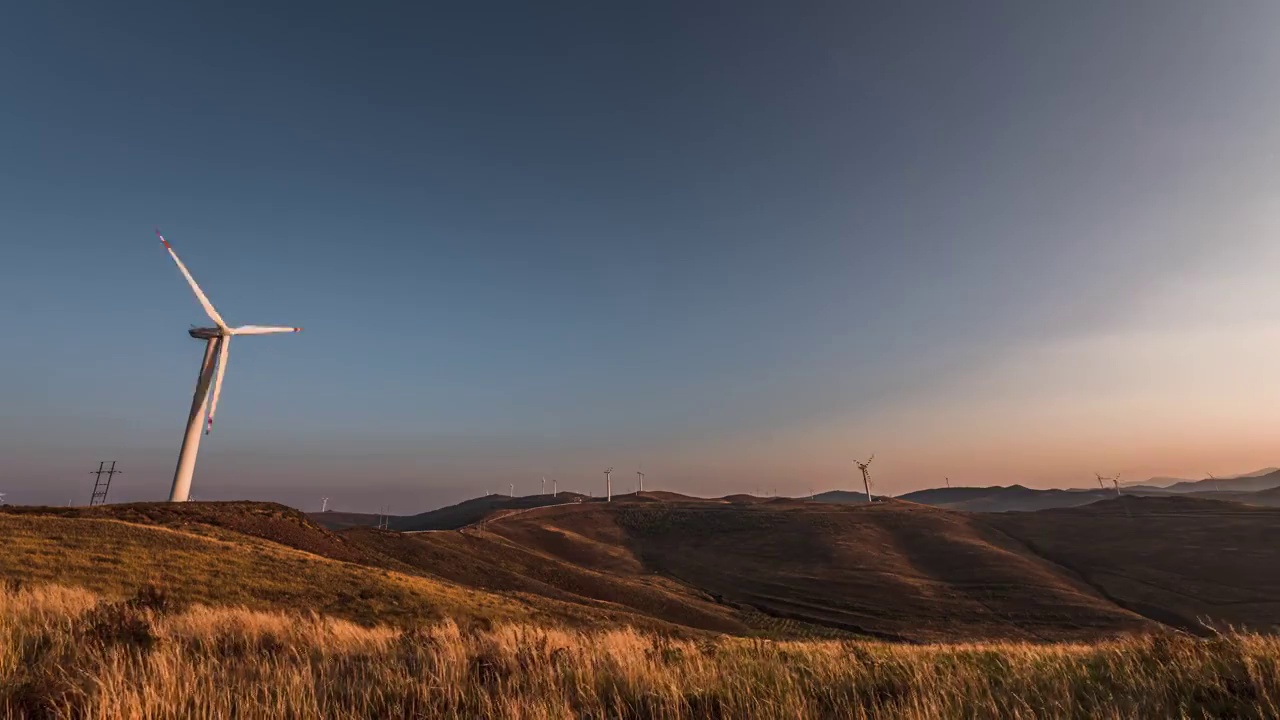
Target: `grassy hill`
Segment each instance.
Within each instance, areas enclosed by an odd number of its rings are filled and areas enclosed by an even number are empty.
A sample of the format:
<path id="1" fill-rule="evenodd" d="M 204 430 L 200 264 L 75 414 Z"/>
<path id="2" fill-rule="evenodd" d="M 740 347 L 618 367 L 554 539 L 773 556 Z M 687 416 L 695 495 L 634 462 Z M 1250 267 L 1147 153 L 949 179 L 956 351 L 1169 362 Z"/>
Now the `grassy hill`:
<path id="1" fill-rule="evenodd" d="M 894 718 L 917 720 L 952 718 L 1272 718 L 1280 704 L 1280 639 L 1236 634 L 1208 640 L 1163 634 L 1084 645 L 1011 643 L 920 646 L 849 640 L 769 642 L 720 636 L 685 639 L 619 627 L 587 631 L 516 622 L 463 630 L 448 622 L 417 628 L 363 627 L 311 613 L 265 613 L 236 608 L 171 608 L 160 602 L 119 601 L 57 586 L 17 590 L 0 585 L 0 716 L 18 718 L 409 718 L 524 720 L 543 718 L 707 719 Z"/>
<path id="2" fill-rule="evenodd" d="M 145 582 L 157 582 L 186 600 L 264 609 L 313 609 L 361 622 L 408 624 L 451 616 L 465 622 L 526 619 L 586 626 L 619 623 L 670 631 L 782 636 L 858 636 L 917 642 L 991 640 L 1088 640 L 1168 626 L 1202 632 L 1201 620 L 1266 630 L 1280 623 L 1280 581 L 1261 571 L 1280 560 L 1280 511 L 1182 496 L 1107 500 L 1077 508 L 1003 514 L 954 512 L 898 500 L 843 505 L 774 498 L 700 500 L 647 492 L 594 501 L 516 507 L 496 502 L 450 510 L 454 519 L 479 518 L 460 529 L 399 533 L 359 527 L 330 532 L 300 512 L 269 503 L 138 504 L 87 508 L 5 508 L 0 517 L 0 578 L 71 583 L 112 595 L 126 595 Z M 952 494 L 972 499 L 972 489 L 954 488 Z"/>
<path id="3" fill-rule="evenodd" d="M 389 524 L 389 529 L 401 531 L 454 530 L 474 524 L 502 510 L 523 510 L 551 505 L 582 502 L 587 500 L 586 496 L 570 492 L 561 492 L 555 495 L 539 495 L 512 497 L 504 495 L 490 494 L 438 509 L 410 516 L 395 518 Z"/>
<path id="4" fill-rule="evenodd" d="M 743 504 L 700 502 L 649 504 L 618 502 L 555 507 L 498 518 L 486 524 L 487 532 L 552 558 L 616 578 L 641 578 L 658 573 L 741 613 L 743 619 L 762 615 L 774 623 L 826 627 L 868 636 L 919 641 L 965 638 L 1069 639 L 1119 633 L 1148 627 L 1150 622 L 1109 602 L 1093 589 L 971 517 L 902 502 L 845 507 L 792 501 Z"/>
<path id="5" fill-rule="evenodd" d="M 273 503 L 239 502 L 201 502 L 180 504 L 148 503 L 80 508 L 2 506 L 0 514 L 0 578 L 23 584 L 53 582 L 80 586 L 108 596 L 128 596 L 147 584 L 160 586 L 180 601 L 268 610 L 310 610 L 362 623 L 409 625 L 451 619 L 463 624 L 513 620 L 531 620 L 589 626 L 635 621 L 652 628 L 676 629 L 654 617 L 634 618 L 619 608 L 565 603 L 539 593 L 493 593 L 480 584 L 457 583 L 440 574 L 423 571 L 420 565 L 382 553 L 380 544 L 322 529 L 299 511 Z M 399 536 L 374 530 L 362 530 L 365 534 Z"/>
<path id="6" fill-rule="evenodd" d="M 1280 625 L 1280 576 L 1270 570 L 1280 566 L 1280 510 L 1188 497 L 1125 497 L 1075 509 L 984 516 L 984 521 L 1024 543 L 1030 551 L 1064 567 L 1120 605 L 1167 624 L 1194 632 L 1203 632 L 1202 622 L 1271 631 Z"/>

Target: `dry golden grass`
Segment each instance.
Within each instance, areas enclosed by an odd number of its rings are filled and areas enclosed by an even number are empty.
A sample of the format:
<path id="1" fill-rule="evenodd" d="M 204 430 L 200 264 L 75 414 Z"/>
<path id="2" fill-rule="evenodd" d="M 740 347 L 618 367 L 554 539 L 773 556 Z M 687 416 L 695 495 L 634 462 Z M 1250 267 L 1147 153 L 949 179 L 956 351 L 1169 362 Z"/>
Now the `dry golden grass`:
<path id="1" fill-rule="evenodd" d="M 581 718 L 1027 718 L 1280 717 L 1280 639 L 1235 634 L 1207 640 L 1165 634 L 1090 645 L 985 644 L 912 646 L 849 641 L 678 640 L 627 629 L 601 632 L 507 624 L 465 631 L 448 621 L 414 630 L 367 627 L 314 614 L 294 615 L 233 608 L 177 607 L 162 593 L 141 593 L 130 601 L 105 601 L 87 591 L 45 586 L 0 589 L 0 712 L 6 717 L 103 718 Z"/>

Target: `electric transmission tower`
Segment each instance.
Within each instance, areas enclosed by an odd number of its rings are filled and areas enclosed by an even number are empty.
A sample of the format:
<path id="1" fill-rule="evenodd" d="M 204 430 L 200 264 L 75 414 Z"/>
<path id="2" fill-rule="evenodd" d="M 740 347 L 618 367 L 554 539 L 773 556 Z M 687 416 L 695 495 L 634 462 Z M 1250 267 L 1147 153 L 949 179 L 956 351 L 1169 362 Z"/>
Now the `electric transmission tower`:
<path id="1" fill-rule="evenodd" d="M 106 461 L 101 461 L 98 470 L 89 472 L 96 476 L 94 488 L 91 497 L 90 506 L 102 505 L 106 503 L 109 487 L 114 475 L 123 473 L 115 469 L 116 461 L 110 461 L 110 465 L 108 469 Z"/>

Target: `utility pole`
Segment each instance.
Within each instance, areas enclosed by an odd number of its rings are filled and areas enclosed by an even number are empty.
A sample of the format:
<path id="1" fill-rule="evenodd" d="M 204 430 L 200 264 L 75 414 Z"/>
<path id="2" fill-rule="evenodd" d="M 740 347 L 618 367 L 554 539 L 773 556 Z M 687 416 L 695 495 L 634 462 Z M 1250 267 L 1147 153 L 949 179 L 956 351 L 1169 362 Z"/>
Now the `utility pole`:
<path id="1" fill-rule="evenodd" d="M 91 471 L 90 474 L 96 475 L 95 485 L 91 497 L 90 506 L 101 505 L 105 504 L 110 484 L 115 474 L 121 474 L 123 472 L 115 469 L 116 461 L 110 461 L 110 468 L 106 467 L 106 462 L 102 461 L 97 471 Z"/>

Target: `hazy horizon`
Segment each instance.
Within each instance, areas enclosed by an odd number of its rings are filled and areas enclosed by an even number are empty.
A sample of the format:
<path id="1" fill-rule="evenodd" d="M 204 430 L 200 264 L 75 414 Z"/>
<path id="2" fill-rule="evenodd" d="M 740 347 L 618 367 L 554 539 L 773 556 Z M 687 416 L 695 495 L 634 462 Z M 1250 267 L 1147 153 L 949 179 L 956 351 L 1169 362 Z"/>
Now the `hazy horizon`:
<path id="1" fill-rule="evenodd" d="M 1127 478 L 1224 476 L 1277 464 L 1271 402 L 1280 384 L 1268 361 L 1280 344 L 1280 302 L 1270 290 L 1280 224 L 1280 46 L 1273 40 L 1280 4 L 1099 1 L 1040 7 L 1004 3 L 788 6 L 741 4 L 721 13 L 677 2 L 628 8 L 565 4 L 446 8 L 267 3 L 235 8 L 133 2 L 16 7 L 0 33 L 0 318 L 6 333 L 0 388 L 0 489 L 11 503 L 87 503 L 98 460 L 120 461 L 113 501 L 166 498 L 202 348 L 184 332 L 206 318 L 150 230 L 158 224 L 229 322 L 301 325 L 303 334 L 235 340 L 215 432 L 203 441 L 192 494 L 198 499 L 250 498 L 354 510 L 421 509 L 508 487 L 532 494 L 545 474 L 571 490 L 599 489 L 607 466 L 625 489 L 642 463 L 649 487 L 709 496 L 759 490 L 794 495 L 860 486 L 852 460 L 875 453 L 875 491 L 894 495 L 941 484 L 1088 487 L 1095 471 Z"/>

